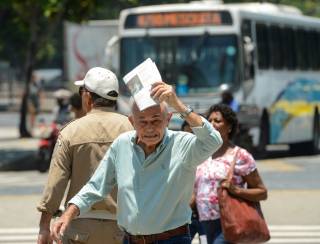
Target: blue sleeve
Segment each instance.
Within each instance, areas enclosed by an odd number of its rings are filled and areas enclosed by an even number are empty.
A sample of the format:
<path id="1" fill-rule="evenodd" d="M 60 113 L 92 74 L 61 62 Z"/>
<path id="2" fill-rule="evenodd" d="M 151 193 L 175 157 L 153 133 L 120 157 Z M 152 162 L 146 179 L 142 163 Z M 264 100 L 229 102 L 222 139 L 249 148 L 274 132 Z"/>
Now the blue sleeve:
<path id="1" fill-rule="evenodd" d="M 217 150 L 219 149 L 223 142 L 219 132 L 213 128 L 213 127 L 207 120 L 202 117 L 203 122 L 203 126 L 199 127 L 194 127 L 192 128 L 194 135 L 190 137 L 186 145 L 187 146 L 182 149 L 186 152 L 184 161 L 185 165 L 193 168 L 200 164 L 213 154 Z"/>

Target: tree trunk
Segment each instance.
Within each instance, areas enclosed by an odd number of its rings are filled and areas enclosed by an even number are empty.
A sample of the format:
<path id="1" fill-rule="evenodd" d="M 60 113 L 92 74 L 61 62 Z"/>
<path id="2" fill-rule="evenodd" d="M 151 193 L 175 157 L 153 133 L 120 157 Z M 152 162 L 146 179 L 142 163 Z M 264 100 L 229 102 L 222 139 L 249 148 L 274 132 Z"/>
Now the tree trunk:
<path id="1" fill-rule="evenodd" d="M 27 50 L 25 66 L 24 74 L 25 84 L 25 90 L 23 94 L 20 109 L 20 120 L 19 127 L 20 137 L 31 137 L 31 133 L 32 132 L 28 131 L 27 124 L 28 109 L 29 95 L 30 90 L 29 87 L 34 67 L 36 51 L 37 49 L 37 24 L 36 17 L 37 11 L 35 8 L 33 12 L 33 16 L 30 20 L 29 25 L 30 33 L 30 37 Z"/>

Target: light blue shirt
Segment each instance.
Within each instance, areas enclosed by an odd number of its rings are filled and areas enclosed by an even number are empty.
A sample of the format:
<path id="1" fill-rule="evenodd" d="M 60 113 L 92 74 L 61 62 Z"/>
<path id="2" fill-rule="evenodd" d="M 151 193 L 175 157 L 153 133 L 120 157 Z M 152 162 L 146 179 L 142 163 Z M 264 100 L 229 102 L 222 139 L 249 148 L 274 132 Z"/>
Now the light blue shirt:
<path id="1" fill-rule="evenodd" d="M 136 144 L 136 131 L 131 131 L 120 135 L 112 144 L 89 182 L 68 202 L 78 206 L 81 213 L 88 211 L 92 204 L 103 199 L 112 189 L 117 182 L 118 186 L 118 211 L 117 215 L 118 225 L 133 235 L 160 233 L 180 226 L 190 222 L 191 212 L 189 205 L 193 189 L 196 167 L 216 151 L 222 144 L 221 136 L 212 126 L 209 122 L 203 119 L 203 127 L 192 127 L 194 134 L 167 130 L 163 139 L 154 152 L 146 158 L 144 152 L 140 146 Z"/>

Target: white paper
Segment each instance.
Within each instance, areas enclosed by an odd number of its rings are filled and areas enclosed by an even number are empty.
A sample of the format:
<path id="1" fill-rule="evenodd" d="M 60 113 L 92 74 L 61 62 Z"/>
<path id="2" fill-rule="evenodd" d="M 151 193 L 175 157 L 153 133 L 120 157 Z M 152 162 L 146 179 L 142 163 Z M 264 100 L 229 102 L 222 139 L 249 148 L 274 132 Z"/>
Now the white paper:
<path id="1" fill-rule="evenodd" d="M 149 58 L 148 58 L 123 77 L 124 81 L 131 93 L 140 111 L 157 104 L 155 100 L 151 98 L 150 94 L 151 86 L 154 82 L 162 81 L 162 79 L 158 69 L 154 62 Z"/>

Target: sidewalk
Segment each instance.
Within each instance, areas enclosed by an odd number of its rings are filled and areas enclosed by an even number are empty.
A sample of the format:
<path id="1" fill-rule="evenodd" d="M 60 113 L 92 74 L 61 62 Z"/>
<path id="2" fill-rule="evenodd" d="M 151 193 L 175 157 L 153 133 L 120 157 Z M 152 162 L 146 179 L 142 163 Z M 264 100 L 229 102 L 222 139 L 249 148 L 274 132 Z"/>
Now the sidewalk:
<path id="1" fill-rule="evenodd" d="M 22 95 L 21 97 L 22 91 L 18 92 L 10 97 L 6 94 L 2 94 L 0 90 L 0 112 L 8 112 L 6 111 L 15 112 L 19 112 L 20 110 Z M 44 91 L 43 94 L 43 98 L 41 98 L 41 111 L 44 112 L 51 112 L 56 103 L 56 99 L 54 98 L 53 91 Z"/>
<path id="2" fill-rule="evenodd" d="M 2 94 L 0 96 L 0 171 L 11 170 L 32 170 L 36 169 L 37 152 L 38 148 L 39 138 L 19 138 L 19 134 L 18 127 L 20 118 L 19 109 L 20 109 L 21 95 L 18 95 L 10 100 Z M 45 121 L 51 121 L 52 111 L 56 103 L 55 99 L 53 96 L 53 92 L 45 92 L 41 107 L 41 113 L 37 117 L 38 123 L 42 118 Z"/>
<path id="3" fill-rule="evenodd" d="M 35 163 L 37 152 L 39 140 L 38 138 L 19 138 L 19 134 L 17 126 L 7 126 L 3 127 L 0 127 L 0 170 L 28 170 L 35 169 Z"/>

